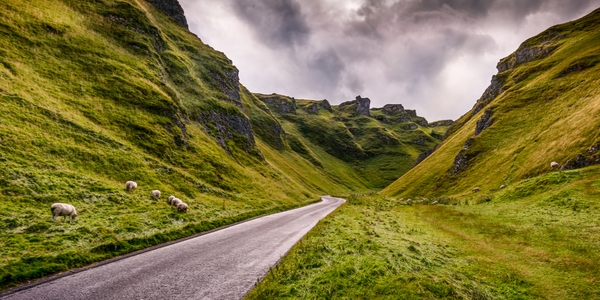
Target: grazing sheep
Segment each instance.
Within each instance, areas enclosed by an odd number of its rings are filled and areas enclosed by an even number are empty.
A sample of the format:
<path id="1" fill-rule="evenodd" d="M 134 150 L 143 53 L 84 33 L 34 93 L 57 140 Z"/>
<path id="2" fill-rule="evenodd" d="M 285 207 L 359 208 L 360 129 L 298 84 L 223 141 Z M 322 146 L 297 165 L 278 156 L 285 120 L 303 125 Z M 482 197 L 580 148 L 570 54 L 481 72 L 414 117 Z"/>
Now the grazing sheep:
<path id="1" fill-rule="evenodd" d="M 169 205 L 173 202 L 171 201 L 176 198 L 176 197 L 172 195 L 168 197 L 167 202 Z"/>
<path id="2" fill-rule="evenodd" d="M 438 201 L 435 201 L 431 204 L 434 205 L 438 204 Z"/>
<path id="3" fill-rule="evenodd" d="M 126 189 L 130 191 L 136 189 L 137 187 L 137 183 L 133 181 L 127 181 L 126 184 Z"/>
<path id="4" fill-rule="evenodd" d="M 51 207 L 51 212 L 53 216 L 53 221 L 56 222 L 56 217 L 59 216 L 64 216 L 63 221 L 63 223 L 66 219 L 66 215 L 70 217 L 70 224 L 78 215 L 74 206 L 72 205 L 61 203 L 54 203 Z"/>
<path id="5" fill-rule="evenodd" d="M 176 206 L 178 211 L 181 212 L 187 212 L 188 206 L 186 203 L 180 202 L 182 203 L 180 203 Z"/>
<path id="6" fill-rule="evenodd" d="M 551 168 L 559 168 L 560 166 L 558 163 L 553 161 L 552 163 L 551 161 L 551 165 L 550 163 Z"/>
<path id="7" fill-rule="evenodd" d="M 174 207 L 177 207 L 178 204 L 183 203 L 183 201 L 177 198 L 175 198 L 171 201 L 171 205 Z"/>
<path id="8" fill-rule="evenodd" d="M 472 191 L 477 192 L 481 189 L 478 187 L 476 187 L 472 189 Z"/>
<path id="9" fill-rule="evenodd" d="M 152 190 L 151 193 L 155 201 L 156 200 L 159 198 L 160 198 L 161 194 L 162 193 L 158 190 Z"/>
<path id="10" fill-rule="evenodd" d="M 501 185 L 500 188 L 501 189 L 505 188 L 505 185 Z"/>

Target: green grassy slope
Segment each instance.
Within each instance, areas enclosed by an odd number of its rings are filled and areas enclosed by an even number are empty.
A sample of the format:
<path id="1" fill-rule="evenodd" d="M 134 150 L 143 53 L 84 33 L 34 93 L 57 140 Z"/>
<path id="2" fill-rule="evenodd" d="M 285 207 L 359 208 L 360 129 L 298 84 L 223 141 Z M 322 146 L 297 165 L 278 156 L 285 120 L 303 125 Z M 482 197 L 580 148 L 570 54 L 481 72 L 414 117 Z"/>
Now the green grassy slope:
<path id="1" fill-rule="evenodd" d="M 525 299 L 595 299 L 600 291 L 599 279 L 600 273 L 599 228 L 600 204 L 597 200 L 600 195 L 600 165 L 587 168 L 547 174 L 520 182 L 493 195 L 476 195 L 448 198 L 437 198 L 411 205 L 406 202 L 380 196 L 373 197 L 347 196 L 348 202 L 319 224 L 297 244 L 249 295 L 247 299 Z M 435 200 L 448 205 L 421 205 Z"/>
<path id="2" fill-rule="evenodd" d="M 325 100 L 302 100 L 276 94 L 254 94 L 264 102 L 281 124 L 286 133 L 286 140 L 292 150 L 313 164 L 315 168 L 340 184 L 349 188 L 360 187 L 356 190 L 376 190 L 386 186 L 413 167 L 419 154 L 432 147 L 439 142 L 447 126 L 428 127 L 423 117 L 411 116 L 407 112 L 387 113 L 381 109 L 370 109 L 370 117 L 356 113 L 356 104 L 348 105 L 332 106 Z"/>
<path id="3" fill-rule="evenodd" d="M 600 63 L 600 9 L 581 19 L 555 26 L 524 42 L 515 53 L 500 61 L 498 65 L 499 73 L 493 77 L 491 85 L 471 111 L 464 115 L 449 128 L 446 139 L 434 153 L 383 191 L 385 195 L 403 197 L 453 195 L 463 195 L 471 193 L 471 188 L 478 187 L 486 193 L 498 190 L 501 185 L 509 186 L 522 180 L 551 172 L 550 162 L 555 161 L 569 169 L 597 163 L 600 138 Z"/>
<path id="4" fill-rule="evenodd" d="M 288 208 L 314 201 L 319 193 L 349 191 L 347 187 L 314 170 L 312 164 L 291 150 L 281 135 L 276 134 L 279 124 L 266 107 L 237 82 L 237 70 L 226 56 L 206 45 L 162 12 L 143 0 L 55 1 L 9 1 L 0 4 L 0 288 L 178 238 L 254 216 Z M 52 223 L 49 206 L 56 202 L 70 203 L 76 207 L 79 215 L 74 224 Z M 182 214 L 167 206 L 165 199 L 173 193 L 191 206 L 188 213 Z M 138 189 L 132 192 L 124 191 L 124 183 L 129 180 L 137 181 Z M 154 189 L 162 190 L 162 197 L 158 202 L 151 199 L 150 191 Z M 263 132 L 258 124 L 269 125 Z"/>
<path id="5" fill-rule="evenodd" d="M 498 63 L 499 72 L 474 108 L 449 127 L 445 139 L 431 155 L 376 196 L 347 195 L 349 202 L 320 223 L 298 243 L 249 295 L 248 299 L 284 298 L 291 299 L 595 299 L 600 292 L 600 242 L 600 165 L 599 144 L 600 87 L 598 59 L 600 55 L 600 9 L 579 20 L 556 26 L 523 43 L 518 51 Z M 550 161 L 558 161 L 565 170 L 550 170 Z M 481 187 L 479 192 L 470 191 L 474 187 Z"/>

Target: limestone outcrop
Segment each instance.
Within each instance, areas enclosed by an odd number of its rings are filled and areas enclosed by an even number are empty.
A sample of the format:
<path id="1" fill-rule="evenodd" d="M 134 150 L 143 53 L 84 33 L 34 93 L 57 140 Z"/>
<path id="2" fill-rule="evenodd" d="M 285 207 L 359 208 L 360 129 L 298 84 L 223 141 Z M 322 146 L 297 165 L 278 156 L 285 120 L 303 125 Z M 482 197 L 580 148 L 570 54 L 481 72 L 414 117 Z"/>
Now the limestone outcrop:
<path id="1" fill-rule="evenodd" d="M 455 122 L 452 120 L 439 120 L 441 121 L 436 121 L 429 123 L 429 127 L 446 126 L 450 126 Z"/>
<path id="2" fill-rule="evenodd" d="M 274 94 L 270 97 L 258 97 L 261 101 L 267 104 L 272 109 L 276 112 L 283 114 L 296 114 L 297 105 L 294 98 L 287 98 Z"/>
<path id="3" fill-rule="evenodd" d="M 151 4 L 158 9 L 164 12 L 169 16 L 173 18 L 178 24 L 184 28 L 188 29 L 187 19 L 185 18 L 184 11 L 180 4 L 177 0 L 145 0 Z"/>
<path id="4" fill-rule="evenodd" d="M 371 117 L 370 110 L 370 99 L 368 98 L 363 98 L 359 95 L 358 95 L 355 100 L 344 102 L 342 103 L 338 106 L 340 109 L 347 106 L 355 105 L 356 109 L 355 108 L 355 113 L 358 115 L 364 115 L 370 117 Z"/>

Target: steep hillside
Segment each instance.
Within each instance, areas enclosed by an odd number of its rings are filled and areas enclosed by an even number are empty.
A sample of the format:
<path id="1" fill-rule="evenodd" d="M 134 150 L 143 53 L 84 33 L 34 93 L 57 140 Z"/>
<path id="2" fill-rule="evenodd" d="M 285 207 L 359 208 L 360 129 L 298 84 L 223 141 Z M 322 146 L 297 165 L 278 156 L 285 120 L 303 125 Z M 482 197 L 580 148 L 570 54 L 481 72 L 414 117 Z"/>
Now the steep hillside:
<path id="1" fill-rule="evenodd" d="M 418 116 L 414 110 L 405 110 L 401 104 L 389 104 L 381 108 L 370 108 L 370 99 L 357 96 L 356 100 L 345 102 L 333 107 L 327 100 L 302 100 L 276 94 L 254 94 L 266 104 L 277 118 L 285 131 L 286 139 L 291 150 L 300 155 L 327 174 L 327 178 L 333 178 L 341 185 L 358 187 L 362 190 L 371 190 L 385 187 L 414 166 L 419 154 L 437 144 L 452 121 L 448 120 L 430 124 L 423 118 Z"/>
<path id="2" fill-rule="evenodd" d="M 338 184 L 300 155 L 290 150 L 280 125 L 266 106 L 239 84 L 237 69 L 225 55 L 202 43 L 198 37 L 188 31 L 183 12 L 176 0 L 23 1 L 9 0 L 0 2 L 0 227 L 0 288 L 23 281 L 171 240 L 258 215 L 305 204 L 318 199 L 318 194 L 348 191 L 351 186 Z M 79 215 L 74 224 L 52 223 L 50 205 L 56 202 L 73 203 Z M 164 202 L 169 195 L 176 195 L 191 206 L 187 214 L 178 213 Z M 131 193 L 124 190 L 124 182 L 135 180 L 139 187 Z M 151 200 L 150 191 L 156 189 L 163 191 L 160 201 Z"/>
<path id="3" fill-rule="evenodd" d="M 600 29 L 600 10 L 596 10 L 587 16 L 575 21 L 555 26 L 524 42 L 514 53 L 500 61 L 497 66 L 498 74 L 492 77 L 491 84 L 471 110 L 454 123 L 449 129 L 444 140 L 429 157 L 384 190 L 383 194 L 390 196 L 414 197 L 419 196 L 463 195 L 471 193 L 471 189 L 478 186 L 483 193 L 498 191 L 503 184 L 508 187 L 525 179 L 556 171 L 549 166 L 552 161 L 558 162 L 562 169 L 574 169 L 600 163 L 599 153 L 600 147 Z"/>

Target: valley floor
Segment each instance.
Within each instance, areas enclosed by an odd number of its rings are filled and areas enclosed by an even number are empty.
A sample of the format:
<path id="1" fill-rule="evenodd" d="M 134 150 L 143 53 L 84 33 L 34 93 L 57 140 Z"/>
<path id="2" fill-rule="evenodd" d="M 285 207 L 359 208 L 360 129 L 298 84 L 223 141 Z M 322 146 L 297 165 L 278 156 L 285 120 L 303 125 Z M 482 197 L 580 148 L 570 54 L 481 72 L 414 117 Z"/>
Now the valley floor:
<path id="1" fill-rule="evenodd" d="M 600 251 L 599 168 L 590 168 L 582 170 L 551 173 L 519 184 L 495 194 L 436 199 L 448 205 L 407 205 L 403 201 L 366 196 L 350 196 L 347 203 L 316 226 L 246 298 L 251 299 L 288 298 L 301 299 L 580 299 L 594 299 L 600 294 Z M 533 194 L 525 195 L 527 188 L 537 187 Z"/>

